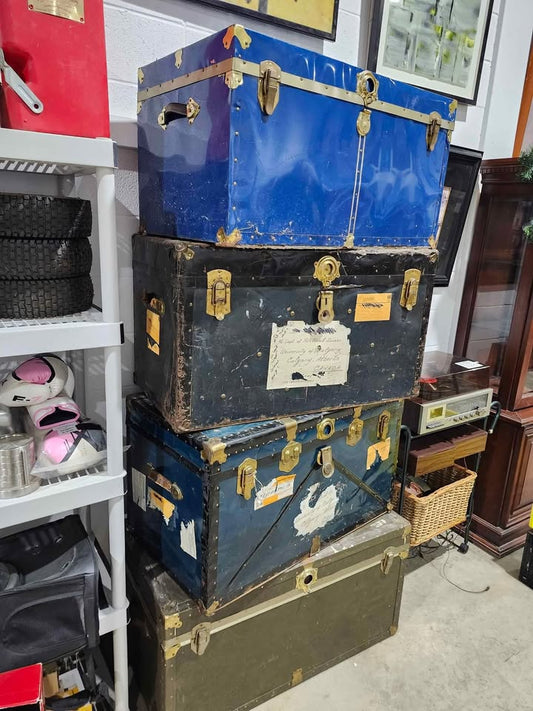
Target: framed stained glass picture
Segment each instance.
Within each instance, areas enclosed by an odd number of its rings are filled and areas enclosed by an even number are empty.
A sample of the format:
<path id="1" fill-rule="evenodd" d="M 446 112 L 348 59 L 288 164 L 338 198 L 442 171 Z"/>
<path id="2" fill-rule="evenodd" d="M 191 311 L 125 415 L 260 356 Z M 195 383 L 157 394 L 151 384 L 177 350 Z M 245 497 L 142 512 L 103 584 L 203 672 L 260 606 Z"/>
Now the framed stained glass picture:
<path id="1" fill-rule="evenodd" d="M 226 10 L 249 16 L 272 23 L 282 25 L 309 34 L 335 41 L 339 0 L 201 0 L 201 2 Z"/>
<path id="2" fill-rule="evenodd" d="M 475 104 L 477 95 L 492 8 L 492 0 L 375 0 L 369 49 L 369 68 L 386 76 L 453 97 L 463 103 Z"/>

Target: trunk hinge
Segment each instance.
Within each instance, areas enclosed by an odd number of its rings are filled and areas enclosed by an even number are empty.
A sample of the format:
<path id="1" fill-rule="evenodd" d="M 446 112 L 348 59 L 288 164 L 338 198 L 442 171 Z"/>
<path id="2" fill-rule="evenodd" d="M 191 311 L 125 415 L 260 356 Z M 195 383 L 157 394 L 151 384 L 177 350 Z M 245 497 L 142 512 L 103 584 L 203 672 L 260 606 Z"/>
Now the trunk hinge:
<path id="1" fill-rule="evenodd" d="M 287 473 L 291 471 L 299 462 L 300 455 L 302 450 L 302 444 L 296 441 L 297 427 L 297 421 L 291 418 L 285 418 L 280 421 L 285 425 L 288 443 L 281 452 L 279 464 L 279 470 Z"/>
<path id="2" fill-rule="evenodd" d="M 231 312 L 231 272 L 221 269 L 208 271 L 207 279 L 206 313 L 215 317 L 218 321 L 223 320 L 225 316 Z"/>
<path id="3" fill-rule="evenodd" d="M 421 271 L 413 268 L 405 271 L 403 285 L 400 300 L 400 305 L 410 312 L 417 302 L 419 285 L 421 277 Z"/>
<path id="4" fill-rule="evenodd" d="M 355 446 L 361 439 L 364 425 L 364 421 L 360 417 L 362 411 L 362 407 L 354 407 L 353 419 L 348 428 L 348 432 L 346 438 L 346 444 L 350 446 Z"/>
<path id="5" fill-rule="evenodd" d="M 252 491 L 255 487 L 256 483 L 257 465 L 257 460 L 251 458 L 247 458 L 238 466 L 237 477 L 237 483 L 236 488 L 237 494 L 243 496 L 244 500 L 249 500 L 251 497 Z"/>
<path id="6" fill-rule="evenodd" d="M 268 115 L 272 115 L 278 104 L 279 99 L 281 76 L 281 68 L 275 63 L 269 60 L 266 60 L 260 63 L 258 86 L 258 101 L 262 111 Z"/>

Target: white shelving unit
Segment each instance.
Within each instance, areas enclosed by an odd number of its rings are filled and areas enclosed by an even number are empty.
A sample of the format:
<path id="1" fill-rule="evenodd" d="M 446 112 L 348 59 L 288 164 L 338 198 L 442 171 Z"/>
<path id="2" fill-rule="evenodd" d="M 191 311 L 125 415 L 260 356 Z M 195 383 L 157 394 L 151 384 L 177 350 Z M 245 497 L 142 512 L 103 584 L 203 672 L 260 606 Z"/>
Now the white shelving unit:
<path id="1" fill-rule="evenodd" d="M 95 216 L 98 225 L 101 283 L 102 311 L 94 310 L 66 317 L 34 320 L 0 320 L 0 356 L 20 356 L 43 352 L 103 348 L 105 363 L 106 430 L 108 447 L 106 465 L 88 469 L 50 481 L 31 494 L 20 498 L 0 500 L 0 530 L 101 502 L 108 501 L 109 546 L 111 569 L 111 606 L 100 613 L 100 634 L 113 633 L 115 704 L 116 711 L 128 711 L 127 610 L 125 567 L 122 406 L 120 353 L 122 334 L 119 312 L 116 227 L 115 222 L 115 149 L 111 139 L 90 139 L 5 129 L 0 129 L 0 170 L 67 177 L 85 174 L 95 174 L 97 184 L 97 201 Z"/>

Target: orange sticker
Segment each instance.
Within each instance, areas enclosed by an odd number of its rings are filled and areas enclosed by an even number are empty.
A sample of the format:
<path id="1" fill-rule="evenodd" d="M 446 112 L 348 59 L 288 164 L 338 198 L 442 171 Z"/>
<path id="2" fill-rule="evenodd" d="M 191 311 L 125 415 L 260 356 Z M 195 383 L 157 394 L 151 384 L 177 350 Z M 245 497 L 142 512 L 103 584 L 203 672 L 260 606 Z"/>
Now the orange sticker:
<path id="1" fill-rule="evenodd" d="M 384 462 L 390 455 L 390 449 L 391 441 L 389 436 L 385 441 L 381 441 L 375 444 L 370 446 L 367 451 L 367 456 L 366 469 L 368 470 L 376 461 L 378 457 Z"/>
<path id="2" fill-rule="evenodd" d="M 147 308 L 146 317 L 146 321 L 147 345 L 148 349 L 158 355 L 160 354 L 159 344 L 160 338 L 160 315 Z"/>
<path id="3" fill-rule="evenodd" d="M 370 294 L 358 294 L 356 302 L 354 321 L 358 322 L 363 321 L 386 321 L 390 320 L 391 313 L 392 293 L 372 293 Z"/>

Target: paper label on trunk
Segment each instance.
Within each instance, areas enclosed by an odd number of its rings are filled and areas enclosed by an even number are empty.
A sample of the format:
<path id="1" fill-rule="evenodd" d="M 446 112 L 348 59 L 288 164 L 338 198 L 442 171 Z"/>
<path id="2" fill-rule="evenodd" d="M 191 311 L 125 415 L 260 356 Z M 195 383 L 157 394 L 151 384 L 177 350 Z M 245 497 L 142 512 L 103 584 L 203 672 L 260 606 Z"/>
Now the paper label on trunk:
<path id="1" fill-rule="evenodd" d="M 302 321 L 290 321 L 284 326 L 272 325 L 269 362 L 266 390 L 320 386 L 341 385 L 346 384 L 350 357 L 349 328 L 336 321 L 326 324 L 307 324 Z"/>
<path id="2" fill-rule="evenodd" d="M 168 527 L 168 525 L 175 509 L 175 505 L 150 488 L 148 503 L 149 507 L 160 511 Z"/>
<path id="3" fill-rule="evenodd" d="M 286 475 L 274 478 L 266 485 L 257 490 L 254 501 L 254 509 L 257 510 L 276 502 L 284 498 L 292 496 L 294 487 L 295 475 Z"/>
<path id="4" fill-rule="evenodd" d="M 366 470 L 370 469 L 375 462 L 378 457 L 384 462 L 390 455 L 390 449 L 391 441 L 389 436 L 385 441 L 381 441 L 377 443 L 370 446 L 367 451 L 367 455 Z"/>
<path id="5" fill-rule="evenodd" d="M 392 293 L 371 293 L 369 294 L 357 294 L 354 322 L 370 321 L 390 321 L 391 313 Z"/>
<path id="6" fill-rule="evenodd" d="M 146 322 L 147 344 L 148 349 L 158 355 L 160 354 L 160 350 L 159 346 L 160 340 L 160 315 L 148 309 L 146 310 Z"/>
<path id="7" fill-rule="evenodd" d="M 331 484 L 324 489 L 317 498 L 315 493 L 321 484 L 315 483 L 309 489 L 306 496 L 300 504 L 300 513 L 294 518 L 294 527 L 298 536 L 304 536 L 321 529 L 335 517 L 335 512 L 338 500 L 338 495 L 335 485 Z"/>
<path id="8" fill-rule="evenodd" d="M 180 546 L 182 550 L 196 560 L 197 556 L 195 534 L 195 527 L 194 520 L 187 522 L 181 522 L 180 527 Z"/>
<path id="9" fill-rule="evenodd" d="M 135 468 L 132 467 L 132 473 L 131 477 L 132 481 L 132 496 L 134 503 L 144 511 L 146 511 L 146 476 L 141 472 Z"/>

